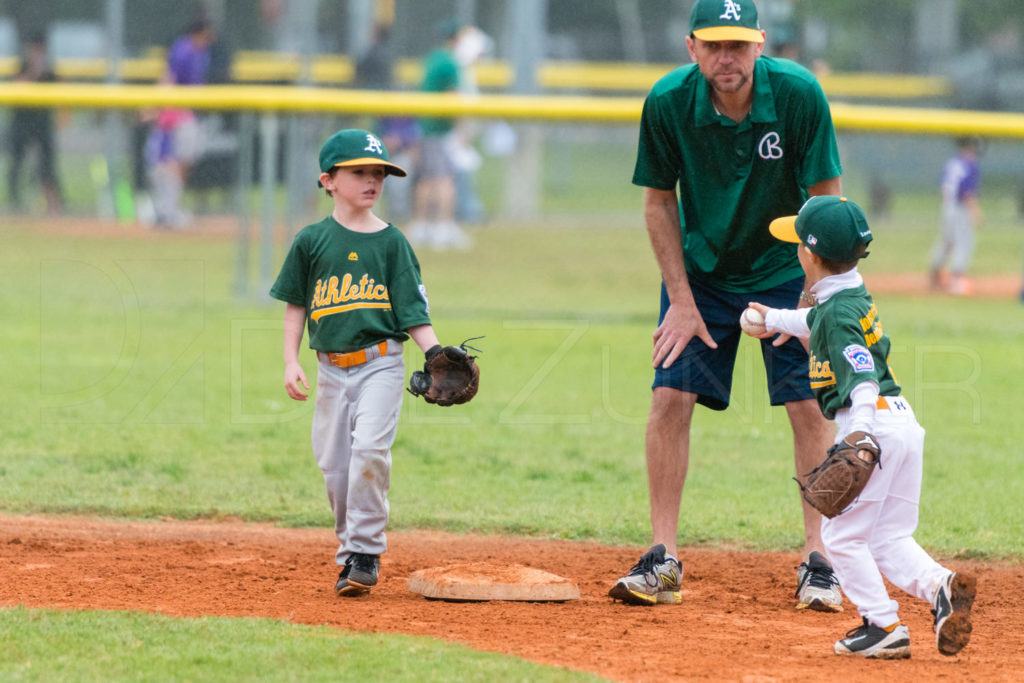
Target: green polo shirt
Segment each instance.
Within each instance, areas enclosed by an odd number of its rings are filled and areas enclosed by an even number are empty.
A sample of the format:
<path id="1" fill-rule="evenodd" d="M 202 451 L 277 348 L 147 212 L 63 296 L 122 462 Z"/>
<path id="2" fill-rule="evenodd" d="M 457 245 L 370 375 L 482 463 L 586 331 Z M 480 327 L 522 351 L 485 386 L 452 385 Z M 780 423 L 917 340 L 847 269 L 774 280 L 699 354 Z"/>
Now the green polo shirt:
<path id="1" fill-rule="evenodd" d="M 687 274 L 723 290 L 739 292 L 759 291 L 802 276 L 794 245 L 772 238 L 767 227 L 777 217 L 796 214 L 808 196 L 805 188 L 842 174 L 828 102 L 812 72 L 791 61 L 760 56 L 754 64 L 754 100 L 748 116 L 739 124 L 717 112 L 708 93 L 709 86 L 695 64 L 681 66 L 658 81 L 646 98 L 642 113 L 637 160 L 632 183 L 664 191 L 679 188 L 682 241 Z"/>
<path id="2" fill-rule="evenodd" d="M 810 385 L 826 418 L 833 419 L 838 409 L 850 406 L 850 394 L 857 385 L 866 381 L 876 381 L 882 396 L 899 396 L 901 390 L 887 364 L 891 347 L 889 338 L 884 332 L 875 304 L 864 286 L 861 286 L 837 292 L 826 301 L 816 306 L 808 313 L 810 362 L 809 367 Z"/>
<path id="3" fill-rule="evenodd" d="M 270 293 L 271 297 L 306 308 L 310 348 L 326 352 L 352 352 L 391 338 L 402 341 L 408 338 L 407 328 L 430 323 L 426 291 L 421 280 L 419 262 L 404 235 L 393 224 L 373 233 L 352 232 L 329 216 L 322 221 L 305 227 L 296 236 Z"/>
<path id="4" fill-rule="evenodd" d="M 445 49 L 439 49 L 429 54 L 424 63 L 424 75 L 420 90 L 426 92 L 443 93 L 457 90 L 459 83 L 459 67 L 451 50 Z M 449 117 L 433 117 L 420 119 L 420 124 L 424 135 L 443 135 L 449 132 L 453 127 L 453 119 Z"/>

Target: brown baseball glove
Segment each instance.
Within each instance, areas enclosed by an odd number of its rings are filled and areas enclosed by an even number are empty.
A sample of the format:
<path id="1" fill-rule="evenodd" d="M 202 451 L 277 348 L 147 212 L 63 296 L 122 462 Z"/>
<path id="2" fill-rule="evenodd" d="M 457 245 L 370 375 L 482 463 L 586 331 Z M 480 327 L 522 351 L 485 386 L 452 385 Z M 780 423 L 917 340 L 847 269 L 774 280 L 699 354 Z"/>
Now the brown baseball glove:
<path id="1" fill-rule="evenodd" d="M 880 448 L 874 436 L 862 431 L 851 433 L 828 450 L 825 460 L 806 475 L 804 483 L 795 478 L 806 501 L 825 516 L 832 518 L 842 513 L 860 494 L 867 484 L 876 465 L 880 466 Z"/>
<path id="2" fill-rule="evenodd" d="M 457 347 L 436 345 L 426 352 L 426 360 L 422 371 L 416 371 L 411 375 L 408 391 L 415 396 L 422 396 L 426 402 L 442 406 L 465 403 L 472 399 L 476 394 L 479 386 L 479 368 L 475 362 L 476 356 L 467 354 L 467 349 L 480 350 L 466 345 L 467 340 Z"/>

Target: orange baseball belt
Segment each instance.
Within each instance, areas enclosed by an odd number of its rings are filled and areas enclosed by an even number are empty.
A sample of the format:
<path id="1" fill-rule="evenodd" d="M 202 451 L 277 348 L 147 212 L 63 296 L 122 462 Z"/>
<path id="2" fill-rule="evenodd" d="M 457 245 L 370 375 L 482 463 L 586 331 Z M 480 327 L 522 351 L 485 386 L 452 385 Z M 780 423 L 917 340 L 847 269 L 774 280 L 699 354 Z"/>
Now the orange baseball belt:
<path id="1" fill-rule="evenodd" d="M 388 348 L 388 344 L 386 340 L 372 346 L 352 352 L 346 353 L 335 353 L 325 352 L 324 354 L 328 362 L 332 365 L 342 368 L 348 368 L 364 364 L 369 361 L 386 355 Z"/>

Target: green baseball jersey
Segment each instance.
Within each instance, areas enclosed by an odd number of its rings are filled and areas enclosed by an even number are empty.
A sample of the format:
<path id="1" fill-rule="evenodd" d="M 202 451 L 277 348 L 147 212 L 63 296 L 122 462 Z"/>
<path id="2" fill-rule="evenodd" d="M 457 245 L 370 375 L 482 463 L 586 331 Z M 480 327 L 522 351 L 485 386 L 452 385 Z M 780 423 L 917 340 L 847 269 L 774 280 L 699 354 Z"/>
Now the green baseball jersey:
<path id="1" fill-rule="evenodd" d="M 428 301 L 421 279 L 419 262 L 405 237 L 393 224 L 373 233 L 354 232 L 329 217 L 306 227 L 297 234 L 270 293 L 272 297 L 306 308 L 310 348 L 326 352 L 349 352 L 370 346 L 386 339 L 406 340 L 408 327 L 430 323 Z"/>
<path id="2" fill-rule="evenodd" d="M 831 420 L 839 409 L 850 405 L 850 394 L 856 385 L 866 381 L 876 381 L 882 396 L 898 396 L 901 390 L 889 368 L 890 340 L 884 332 L 876 306 L 863 284 L 857 287 L 840 291 L 808 312 L 807 323 L 810 328 L 809 346 L 810 356 L 809 369 L 810 385 L 825 417 Z"/>
<path id="3" fill-rule="evenodd" d="M 424 76 L 421 85 L 421 91 L 439 93 L 455 91 L 459 84 L 459 67 L 451 50 L 439 49 L 429 54 L 424 63 Z M 448 133 L 453 127 L 453 119 L 448 117 L 421 118 L 420 123 L 424 135 L 442 135 Z"/>
<path id="4" fill-rule="evenodd" d="M 755 62 L 752 109 L 740 124 L 718 113 L 709 95 L 709 85 L 695 64 L 680 67 L 658 81 L 646 98 L 642 114 L 633 184 L 660 190 L 680 189 L 681 236 L 687 273 L 723 290 L 739 292 L 760 291 L 803 275 L 796 254 L 796 245 L 775 240 L 768 231 L 769 222 L 781 216 L 796 214 L 808 197 L 806 188 L 842 173 L 829 105 L 813 73 L 791 61 L 760 56 Z"/>

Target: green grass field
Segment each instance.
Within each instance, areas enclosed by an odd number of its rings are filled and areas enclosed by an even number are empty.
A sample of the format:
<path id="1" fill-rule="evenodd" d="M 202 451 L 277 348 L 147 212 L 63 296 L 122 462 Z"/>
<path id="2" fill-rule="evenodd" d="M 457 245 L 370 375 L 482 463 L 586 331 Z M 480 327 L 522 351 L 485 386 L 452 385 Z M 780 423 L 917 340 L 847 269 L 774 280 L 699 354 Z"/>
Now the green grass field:
<path id="1" fill-rule="evenodd" d="M 0 513 L 81 514 L 130 519 L 237 517 L 297 526 L 330 524 L 326 497 L 308 445 L 312 404 L 292 403 L 281 388 L 281 304 L 260 300 L 239 301 L 232 296 L 235 247 L 231 240 L 167 234 L 151 239 L 77 237 L 72 230 L 37 234 L 6 218 L 0 235 L 2 334 L 9 379 L 0 390 Z M 471 253 L 420 254 L 438 333 L 446 344 L 481 334 L 481 392 L 469 405 L 444 410 L 407 399 L 394 449 L 391 528 L 430 528 L 642 545 L 650 541 L 643 442 L 650 381 L 650 336 L 656 321 L 658 274 L 638 215 L 620 228 L 490 226 L 476 232 L 477 246 Z M 1003 299 L 934 297 L 882 293 L 875 297 L 894 346 L 892 365 L 928 434 L 919 542 L 942 555 L 1021 559 L 1024 555 L 1024 512 L 1004 501 L 1024 500 L 1024 464 L 1018 454 L 1024 431 L 1014 409 L 1024 377 L 1024 310 L 1015 294 Z M 271 622 L 219 620 L 189 622 L 105 613 L 70 615 L 7 608 L 0 613 L 5 638 L 0 677 L 23 680 L 102 678 L 217 680 L 246 677 L 240 662 L 341 649 L 355 657 L 395 662 L 394 679 L 448 679 L 450 670 L 409 662 L 441 656 L 466 668 L 463 678 L 536 679 L 538 670 L 421 640 L 344 634 Z M 795 551 L 802 543 L 789 429 L 783 410 L 768 407 L 758 349 L 746 339 L 737 362 L 731 409 L 721 414 L 703 410 L 695 417 L 692 464 L 682 504 L 681 543 Z M 865 273 L 923 272 L 935 225 L 929 197 L 897 200 L 892 218 L 878 222 Z M 974 266 L 977 273 L 1019 274 L 1024 235 L 1008 200 L 992 202 Z M 98 629 L 114 633 L 104 647 L 107 669 L 78 669 L 73 656 L 53 662 L 39 656 L 39 639 L 52 630 L 60 633 L 71 653 Z M 136 674 L 133 644 L 115 634 L 136 629 L 142 644 L 173 629 L 177 644 L 162 663 Z M 209 639 L 247 643 L 227 662 L 209 652 Z M 285 631 L 291 649 L 257 657 L 263 643 Z M 420 363 L 420 353 L 407 349 L 407 366 Z M 313 670 L 303 680 L 328 678 L 330 672 Z M 303 363 L 312 377 L 315 361 L 307 351 Z"/>

